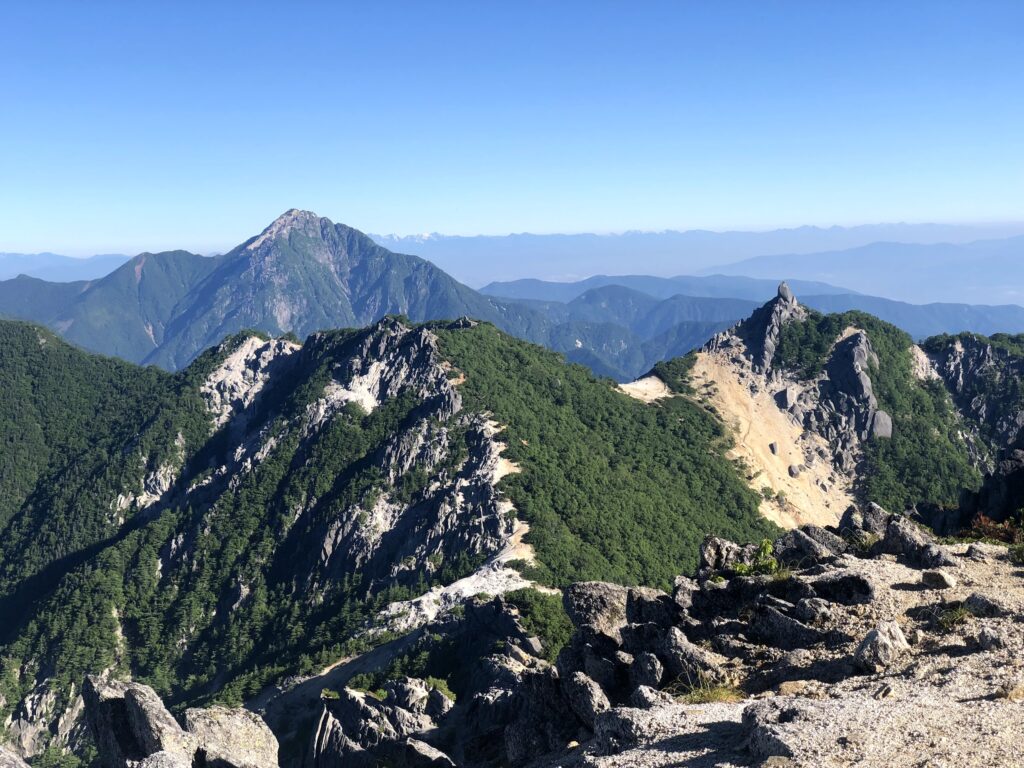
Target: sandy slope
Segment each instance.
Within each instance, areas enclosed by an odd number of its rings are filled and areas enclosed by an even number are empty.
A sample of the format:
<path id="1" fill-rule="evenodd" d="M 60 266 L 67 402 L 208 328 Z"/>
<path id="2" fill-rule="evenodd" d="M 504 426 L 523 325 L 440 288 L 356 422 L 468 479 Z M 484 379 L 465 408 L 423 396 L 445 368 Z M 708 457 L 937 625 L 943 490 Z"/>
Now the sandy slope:
<path id="1" fill-rule="evenodd" d="M 780 526 L 789 528 L 808 523 L 832 525 L 853 501 L 849 480 L 835 473 L 829 461 L 817 455 L 819 449 L 828 456 L 828 446 L 822 437 L 804 432 L 791 415 L 778 407 L 770 390 L 756 384 L 752 376 L 718 353 L 700 352 L 692 372 L 692 382 L 700 400 L 713 407 L 733 433 L 736 444 L 730 455 L 744 464 L 751 487 L 759 492 L 767 488 L 776 499 L 762 502 L 761 513 Z M 803 467 L 796 478 L 790 476 L 790 466 Z M 778 501 L 778 492 L 784 493 L 784 501 Z"/>

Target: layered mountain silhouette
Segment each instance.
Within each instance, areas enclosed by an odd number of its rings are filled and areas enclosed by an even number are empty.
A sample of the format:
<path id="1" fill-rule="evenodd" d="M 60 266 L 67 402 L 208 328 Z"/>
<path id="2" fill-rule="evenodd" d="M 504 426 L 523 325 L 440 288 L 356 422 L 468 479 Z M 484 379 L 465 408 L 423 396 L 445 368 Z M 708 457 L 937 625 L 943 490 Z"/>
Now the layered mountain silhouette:
<path id="1" fill-rule="evenodd" d="M 23 275 L 0 283 L 0 315 L 44 324 L 85 349 L 171 370 L 186 366 L 200 351 L 241 330 L 254 329 L 277 336 L 292 334 L 302 337 L 321 329 L 365 326 L 388 314 L 402 314 L 414 321 L 468 317 L 491 322 L 504 331 L 555 350 L 605 376 L 623 380 L 635 378 L 661 360 L 685 354 L 744 317 L 774 293 L 775 281 L 737 276 L 678 277 L 600 276 L 576 283 L 553 283 L 533 280 L 491 285 L 475 292 L 424 258 L 391 252 L 360 231 L 295 208 L 276 219 L 264 231 L 221 256 L 207 257 L 185 251 L 139 254 L 99 280 L 52 282 Z M 1015 306 L 911 305 L 859 294 L 822 282 L 793 282 L 805 305 L 824 311 L 865 310 L 895 324 L 918 338 L 940 333 L 1024 331 L 1024 309 Z"/>
<path id="2" fill-rule="evenodd" d="M 224 255 L 210 258 L 183 251 L 140 254 L 101 280 L 56 285 L 24 276 L 0 284 L 0 313 L 44 323 L 87 349 L 176 370 L 186 364 L 201 350 L 242 329 L 254 328 L 276 335 L 291 333 L 302 336 L 319 329 L 366 325 L 387 314 L 404 314 L 416 320 L 467 315 L 498 322 L 519 333 L 529 326 L 528 311 L 522 319 L 495 300 L 481 296 L 422 259 L 389 252 L 358 231 L 307 212 L 290 209 L 263 231 Z"/>
<path id="3" fill-rule="evenodd" d="M 996 304 L 1019 303 L 1024 295 L 1020 288 L 1024 279 L 1024 236 L 1019 236 L 964 243 L 949 242 L 929 244 L 883 241 L 844 250 L 831 250 L 814 253 L 773 252 L 780 255 L 759 256 L 731 264 L 715 267 L 714 271 L 728 275 L 742 275 L 760 278 L 796 278 L 834 282 L 856 289 L 912 302 L 936 301 Z"/>
<path id="4" fill-rule="evenodd" d="M 174 370 L 188 364 L 200 351 L 243 329 L 255 329 L 277 336 L 291 333 L 301 337 L 320 329 L 364 326 L 392 313 L 418 321 L 466 316 L 491 322 L 515 336 L 551 347 L 605 375 L 626 380 L 667 356 L 685 353 L 750 310 L 745 301 L 724 304 L 681 296 L 662 307 L 650 296 L 614 286 L 565 305 L 529 303 L 486 296 L 464 285 L 423 258 L 390 252 L 356 229 L 293 208 L 257 235 L 222 256 L 206 257 L 184 251 L 140 254 L 100 280 L 57 283 L 24 276 L 0 283 L 0 315 L 43 323 L 85 349 Z"/>

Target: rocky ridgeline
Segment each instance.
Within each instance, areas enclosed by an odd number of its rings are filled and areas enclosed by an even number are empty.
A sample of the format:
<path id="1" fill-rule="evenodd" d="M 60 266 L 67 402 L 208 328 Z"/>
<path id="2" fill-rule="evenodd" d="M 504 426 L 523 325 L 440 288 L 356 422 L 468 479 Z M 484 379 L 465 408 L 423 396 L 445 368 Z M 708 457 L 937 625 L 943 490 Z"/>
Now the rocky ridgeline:
<path id="1" fill-rule="evenodd" d="M 894 425 L 890 414 L 880 409 L 869 374 L 870 366 L 879 362 L 866 332 L 852 327 L 835 343 L 820 374 L 808 380 L 799 372 L 785 370 L 774 358 L 784 325 L 807 320 L 808 312 L 797 300 L 785 282 L 779 288 L 777 297 L 753 313 L 751 317 L 710 340 L 701 351 L 728 363 L 738 377 L 754 390 L 765 390 L 771 393 L 775 403 L 808 433 L 820 436 L 827 442 L 831 452 L 829 457 L 817 455 L 814 447 L 808 444 L 806 462 L 812 463 L 827 457 L 840 472 L 851 476 L 860 461 L 862 444 L 873 438 L 891 438 Z"/>
<path id="2" fill-rule="evenodd" d="M 576 630 L 553 664 L 543 661 L 541 642 L 523 629 L 515 609 L 499 597 L 469 601 L 464 617 L 435 628 L 453 643 L 467 681 L 456 702 L 426 681 L 404 677 L 373 693 L 346 688 L 321 700 L 318 723 L 298 757 L 281 763 L 322 767 L 377 766 L 749 766 L 1024 766 L 1024 580 L 1007 547 L 982 544 L 944 545 L 911 519 L 871 506 L 849 509 L 835 528 L 803 526 L 768 544 L 742 546 L 716 537 L 705 540 L 696 578 L 678 577 L 673 592 L 595 582 L 571 585 L 562 600 Z M 254 716 L 229 710 L 189 711 L 182 730 L 142 686 L 96 686 L 85 705 L 104 758 L 114 768 L 170 750 L 225 754 L 223 765 L 265 765 L 211 741 L 209 721 L 229 731 L 236 718 L 253 728 Z M 135 735 L 146 754 L 131 757 L 106 734 L 136 733 L 141 712 L 158 724 L 138 732 L 170 732 L 172 741 Z"/>

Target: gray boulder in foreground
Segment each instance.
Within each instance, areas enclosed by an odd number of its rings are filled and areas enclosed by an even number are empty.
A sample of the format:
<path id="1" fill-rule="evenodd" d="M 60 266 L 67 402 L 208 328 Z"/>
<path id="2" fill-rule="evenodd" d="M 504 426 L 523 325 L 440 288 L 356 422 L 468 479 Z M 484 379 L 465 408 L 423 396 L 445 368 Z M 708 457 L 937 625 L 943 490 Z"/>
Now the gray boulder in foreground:
<path id="1" fill-rule="evenodd" d="M 905 653 L 910 650 L 910 646 L 898 624 L 892 620 L 881 623 L 867 634 L 859 645 L 855 654 L 855 662 L 859 668 L 868 673 L 874 673 L 883 671 L 892 665 Z"/>
<path id="2" fill-rule="evenodd" d="M 278 764 L 278 741 L 259 716 L 246 710 L 221 707 L 187 710 L 185 729 L 172 716 L 152 688 L 136 683 L 109 680 L 90 675 L 83 686 L 85 716 L 102 764 L 110 768 L 184 768 L 197 765 L 213 768 L 276 768 Z"/>
<path id="3" fill-rule="evenodd" d="M 196 737 L 203 751 L 207 765 L 215 765 L 224 768 L 275 768 L 278 764 L 278 742 L 266 724 L 256 713 L 240 708 L 235 709 L 217 706 L 203 709 L 188 709 L 185 713 L 186 729 Z"/>

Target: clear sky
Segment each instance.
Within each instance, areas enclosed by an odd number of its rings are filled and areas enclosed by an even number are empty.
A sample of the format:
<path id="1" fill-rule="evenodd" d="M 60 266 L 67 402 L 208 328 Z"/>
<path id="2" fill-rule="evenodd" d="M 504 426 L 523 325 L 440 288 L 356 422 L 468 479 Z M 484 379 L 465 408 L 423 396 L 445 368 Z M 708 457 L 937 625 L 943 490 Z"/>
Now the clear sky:
<path id="1" fill-rule="evenodd" d="M 369 232 L 454 234 L 708 228 L 715 229 L 910 221 L 968 222 L 1024 219 L 1024 2 L 830 2 L 567 2 L 213 2 L 41 2 L 0 4 L 0 251 L 125 252 L 181 247 L 207 252 L 235 245 L 290 207 L 306 208 Z"/>

